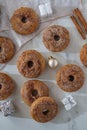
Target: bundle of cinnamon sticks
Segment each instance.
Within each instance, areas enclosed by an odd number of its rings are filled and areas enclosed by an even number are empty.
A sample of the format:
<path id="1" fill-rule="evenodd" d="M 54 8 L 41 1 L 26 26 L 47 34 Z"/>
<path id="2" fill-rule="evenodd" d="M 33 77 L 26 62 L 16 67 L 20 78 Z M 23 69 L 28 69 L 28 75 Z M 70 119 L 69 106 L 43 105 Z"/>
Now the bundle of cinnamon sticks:
<path id="1" fill-rule="evenodd" d="M 77 8 L 73 10 L 73 16 L 72 14 L 71 19 L 75 25 L 78 31 L 84 40 L 86 39 L 87 29 L 87 23 L 83 15 L 79 9 Z"/>

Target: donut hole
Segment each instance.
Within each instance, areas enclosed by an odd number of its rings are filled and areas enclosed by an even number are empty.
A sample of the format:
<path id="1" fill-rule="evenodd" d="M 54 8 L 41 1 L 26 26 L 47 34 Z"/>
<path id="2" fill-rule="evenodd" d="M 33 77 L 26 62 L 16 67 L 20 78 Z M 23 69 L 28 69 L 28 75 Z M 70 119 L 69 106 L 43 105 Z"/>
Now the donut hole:
<path id="1" fill-rule="evenodd" d="M 47 115 L 49 112 L 50 111 L 46 109 L 42 111 L 43 115 Z"/>
<path id="2" fill-rule="evenodd" d="M 2 49 L 0 46 L 0 51 L 1 53 Z"/>
<path id="3" fill-rule="evenodd" d="M 0 89 L 2 89 L 2 85 L 0 83 Z"/>
<path id="4" fill-rule="evenodd" d="M 74 80 L 74 76 L 72 75 L 71 75 L 67 78 L 69 78 L 69 81 L 73 81 Z"/>
<path id="5" fill-rule="evenodd" d="M 24 24 L 25 23 L 27 22 L 27 17 L 23 16 L 21 20 Z"/>
<path id="6" fill-rule="evenodd" d="M 57 41 L 61 38 L 60 37 L 59 35 L 54 35 L 54 40 Z"/>
<path id="7" fill-rule="evenodd" d="M 33 67 L 33 63 L 34 64 L 32 61 L 28 61 L 28 63 L 27 63 L 29 68 Z"/>
<path id="8" fill-rule="evenodd" d="M 32 92 L 31 92 L 33 97 L 37 96 L 38 93 L 37 90 L 33 89 Z"/>

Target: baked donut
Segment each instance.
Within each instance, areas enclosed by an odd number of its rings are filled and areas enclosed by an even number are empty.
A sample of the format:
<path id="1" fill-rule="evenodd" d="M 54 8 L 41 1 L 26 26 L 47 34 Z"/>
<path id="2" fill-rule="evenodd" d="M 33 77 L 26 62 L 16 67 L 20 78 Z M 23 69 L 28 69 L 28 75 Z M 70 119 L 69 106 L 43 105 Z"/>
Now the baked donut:
<path id="1" fill-rule="evenodd" d="M 30 113 L 33 119 L 38 122 L 44 123 L 49 121 L 53 119 L 57 114 L 58 110 L 58 106 L 54 99 L 50 97 L 41 97 L 39 98 L 33 102 L 31 106 Z"/>
<path id="2" fill-rule="evenodd" d="M 80 59 L 84 66 L 87 67 L 87 44 L 83 45 L 83 46 L 80 52 Z"/>
<path id="3" fill-rule="evenodd" d="M 85 78 L 83 70 L 78 66 L 73 64 L 69 64 L 64 66 L 57 72 L 57 74 L 56 79 L 57 83 L 61 89 L 67 92 L 71 92 L 76 91 L 82 87 L 84 83 Z"/>
<path id="4" fill-rule="evenodd" d="M 64 27 L 57 25 L 51 25 L 53 26 L 49 26 L 48 29 L 47 27 L 43 33 L 43 42 L 46 48 L 51 51 L 55 52 L 59 52 L 64 50 L 69 44 L 70 42 L 70 38 L 68 30 Z"/>
<path id="5" fill-rule="evenodd" d="M 17 66 L 20 73 L 25 77 L 29 78 L 33 78 L 37 77 L 42 73 L 45 68 L 45 65 L 46 63 L 44 58 L 38 51 L 34 50 L 26 50 L 28 51 L 24 51 L 19 57 L 17 62 Z"/>
<path id="6" fill-rule="evenodd" d="M 11 23 L 14 30 L 18 33 L 24 35 L 34 33 L 32 32 L 36 31 L 37 27 L 38 29 L 39 23 L 39 18 L 35 11 L 31 8 L 26 7 L 22 7 L 16 10 L 11 18 Z"/>
<path id="7" fill-rule="evenodd" d="M 3 100 L 9 97 L 13 92 L 15 87 L 15 83 L 14 82 L 11 78 L 11 77 L 4 73 L 1 73 L 0 71 L 0 100 Z"/>
<path id="8" fill-rule="evenodd" d="M 46 84 L 45 85 L 42 81 L 36 80 L 31 80 L 26 82 L 25 82 L 22 88 L 21 89 L 21 96 L 23 100 L 27 105 L 31 106 L 32 103 L 38 98 L 44 96 L 49 96 L 49 90 Z"/>
<path id="9" fill-rule="evenodd" d="M 1 37 L 0 35 L 0 63 L 5 63 L 12 59 L 12 57 L 13 57 L 15 52 L 15 48 L 14 44 L 11 39 L 10 39 L 6 37 Z"/>

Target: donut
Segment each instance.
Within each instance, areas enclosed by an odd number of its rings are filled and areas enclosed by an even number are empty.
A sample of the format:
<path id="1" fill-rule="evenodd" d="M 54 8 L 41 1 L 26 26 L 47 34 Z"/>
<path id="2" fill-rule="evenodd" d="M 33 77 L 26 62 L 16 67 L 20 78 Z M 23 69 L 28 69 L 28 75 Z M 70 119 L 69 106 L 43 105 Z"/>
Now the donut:
<path id="1" fill-rule="evenodd" d="M 82 49 L 80 51 L 80 59 L 84 66 L 87 67 L 87 44 L 83 45 Z"/>
<path id="2" fill-rule="evenodd" d="M 69 44 L 70 42 L 70 38 L 68 30 L 64 27 L 57 25 L 54 25 L 50 26 L 44 30 L 43 35 L 43 42 L 46 48 L 51 51 L 55 52 L 59 52 L 64 50 Z"/>
<path id="3" fill-rule="evenodd" d="M 4 73 L 1 73 L 0 71 L 0 100 L 3 100 L 9 97 L 13 92 L 15 88 L 15 84 L 11 77 Z"/>
<path id="4" fill-rule="evenodd" d="M 14 44 L 12 40 L 6 37 L 1 37 L 0 35 L 0 63 L 2 64 L 7 62 L 13 58 L 11 57 L 13 57 L 15 52 L 15 48 Z"/>
<path id="5" fill-rule="evenodd" d="M 16 10 L 11 18 L 11 21 L 10 19 L 13 28 L 16 32 L 23 35 L 30 34 L 36 31 L 36 30 L 39 26 L 39 18 L 35 11 L 31 8 L 26 7 L 22 7 Z"/>
<path id="6" fill-rule="evenodd" d="M 36 80 L 31 80 L 26 82 L 25 82 L 22 88 L 21 89 L 21 96 L 23 100 L 27 105 L 31 106 L 32 103 L 38 98 L 44 96 L 49 96 L 49 90 L 46 84 L 45 85 L 42 81 Z"/>
<path id="7" fill-rule="evenodd" d="M 39 98 L 33 102 L 31 106 L 30 113 L 33 119 L 38 122 L 43 123 L 47 122 L 53 119 L 57 114 L 58 110 L 58 106 L 54 99 L 50 97 L 41 97 Z"/>
<path id="8" fill-rule="evenodd" d="M 72 64 L 68 64 L 64 66 L 57 72 L 56 79 L 58 86 L 63 90 L 67 92 L 71 92 L 79 90 L 83 85 L 84 84 L 85 76 L 83 71 L 79 66 Z"/>
<path id="9" fill-rule="evenodd" d="M 44 71 L 46 62 L 45 61 L 44 57 L 37 51 L 35 50 L 27 50 L 23 52 L 19 57 L 17 63 L 17 67 L 20 73 L 25 77 L 29 78 L 33 78 L 37 77 Z"/>

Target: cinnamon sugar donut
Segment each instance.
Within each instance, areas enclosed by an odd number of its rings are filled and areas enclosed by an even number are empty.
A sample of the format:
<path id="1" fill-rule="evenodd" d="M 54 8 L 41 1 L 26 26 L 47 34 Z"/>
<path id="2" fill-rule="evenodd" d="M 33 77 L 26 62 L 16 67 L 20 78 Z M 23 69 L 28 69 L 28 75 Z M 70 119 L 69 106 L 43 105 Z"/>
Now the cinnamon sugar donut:
<path id="1" fill-rule="evenodd" d="M 0 100 L 3 100 L 7 98 L 13 93 L 15 86 L 14 82 L 13 81 L 10 76 L 6 75 L 8 74 L 2 73 L 0 71 Z"/>
<path id="2" fill-rule="evenodd" d="M 12 59 L 12 57 L 13 57 L 15 52 L 15 48 L 14 44 L 11 39 L 10 39 L 6 37 L 1 37 L 0 35 L 0 63 L 5 63 Z"/>
<path id="3" fill-rule="evenodd" d="M 13 28 L 17 33 L 22 34 L 24 35 L 34 33 L 32 32 L 36 31 L 37 27 L 38 29 L 39 23 L 39 18 L 35 11 L 33 9 L 26 7 L 22 7 L 18 9 L 14 12 L 14 13 L 11 19 L 11 23 Z"/>
<path id="4" fill-rule="evenodd" d="M 17 66 L 20 73 L 25 77 L 29 78 L 33 78 L 37 77 L 44 71 L 46 62 L 45 61 L 44 57 L 37 51 L 35 50 L 26 50 L 28 51 L 24 51 L 19 57 L 17 62 Z"/>
<path id="5" fill-rule="evenodd" d="M 49 26 L 48 29 L 47 27 L 43 33 L 43 42 L 46 48 L 51 51 L 55 52 L 59 52 L 64 50 L 69 44 L 70 42 L 70 38 L 68 30 L 64 27 L 57 25 L 51 25 L 53 26 Z"/>
<path id="6" fill-rule="evenodd" d="M 85 78 L 83 70 L 78 66 L 73 64 L 69 64 L 64 66 L 57 72 L 57 74 L 56 79 L 57 83 L 61 89 L 67 92 L 71 92 L 76 91 L 82 87 L 84 83 Z"/>
<path id="7" fill-rule="evenodd" d="M 39 98 L 32 103 L 30 113 L 33 119 L 38 122 L 44 123 L 49 121 L 53 119 L 57 114 L 58 110 L 58 106 L 54 99 L 50 97 L 41 97 Z"/>
<path id="8" fill-rule="evenodd" d="M 83 45 L 83 46 L 80 52 L 80 59 L 84 66 L 87 67 L 87 44 Z"/>
<path id="9" fill-rule="evenodd" d="M 32 103 L 38 98 L 44 96 L 49 96 L 49 90 L 46 84 L 45 85 L 42 81 L 36 80 L 31 80 L 26 82 L 25 82 L 22 88 L 21 89 L 21 96 L 23 100 L 27 105 L 31 106 Z"/>

